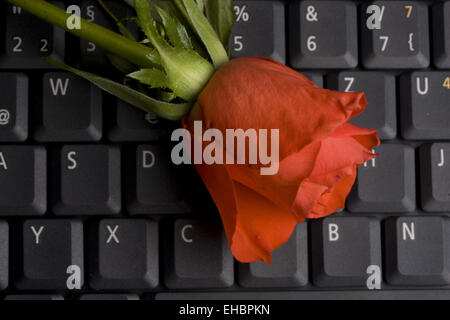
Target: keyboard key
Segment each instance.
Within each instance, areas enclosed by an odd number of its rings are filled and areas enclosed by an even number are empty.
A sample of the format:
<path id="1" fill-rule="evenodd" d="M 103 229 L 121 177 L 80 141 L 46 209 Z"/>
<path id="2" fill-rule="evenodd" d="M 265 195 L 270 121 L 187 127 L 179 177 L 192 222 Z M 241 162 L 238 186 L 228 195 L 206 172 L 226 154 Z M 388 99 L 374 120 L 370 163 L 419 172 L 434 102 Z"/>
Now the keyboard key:
<path id="1" fill-rule="evenodd" d="M 108 301 L 119 300 L 139 300 L 139 298 L 137 295 L 127 294 L 85 294 L 80 297 L 80 300 L 104 300 Z"/>
<path id="2" fill-rule="evenodd" d="M 4 300 L 8 300 L 25 301 L 29 300 L 33 301 L 48 300 L 64 300 L 63 296 L 59 295 L 42 295 L 44 294 L 36 295 L 27 295 L 21 294 L 23 295 L 7 295 Z"/>
<path id="3" fill-rule="evenodd" d="M 307 223 L 297 224 L 297 226 L 288 242 L 273 252 L 272 261 L 270 265 L 266 264 L 261 261 L 250 263 L 243 263 L 239 264 L 239 284 L 243 287 L 299 287 L 306 285 L 308 281 L 308 248 Z"/>
<path id="4" fill-rule="evenodd" d="M 0 142 L 21 142 L 26 140 L 28 136 L 28 80 L 27 76 L 23 74 L 5 73 L 0 73 L 0 95 L 2 98 L 0 105 Z"/>
<path id="5" fill-rule="evenodd" d="M 0 221 L 0 290 L 4 290 L 8 287 L 9 271 L 9 228 L 7 223 L 3 221 Z"/>
<path id="6" fill-rule="evenodd" d="M 367 4 L 362 5 L 361 10 L 361 42 L 363 65 L 367 68 L 372 68 L 376 69 L 385 68 L 393 69 L 416 68 L 426 68 L 430 65 L 429 52 L 428 6 L 423 3 L 412 1 L 406 3 L 403 1 L 374 1 Z"/>
<path id="7" fill-rule="evenodd" d="M 165 257 L 165 283 L 168 288 L 203 288 L 226 287 L 233 285 L 234 274 L 233 269 L 233 259 L 221 224 L 214 221 L 176 220 L 168 234 L 166 241 L 165 252 L 167 253 Z"/>
<path id="8" fill-rule="evenodd" d="M 108 69 L 112 67 L 108 60 L 106 55 L 106 51 L 91 42 L 77 38 L 71 37 L 70 45 L 74 46 L 73 51 L 76 55 L 75 62 L 80 68 L 87 69 Z M 81 11 L 81 16 L 85 19 L 112 30 L 118 31 L 114 21 L 99 5 L 97 0 L 83 0 L 80 5 Z M 122 1 L 110 1 L 104 2 L 114 15 L 120 19 L 131 17 L 135 17 L 136 13 Z M 138 36 L 138 27 L 133 21 L 122 21 L 123 23 L 135 37 L 137 40 Z"/>
<path id="9" fill-rule="evenodd" d="M 47 206 L 47 179 L 46 175 L 47 169 L 46 150 L 38 146 L 34 147 L 30 146 L 0 146 L 0 216 L 42 215 L 46 212 Z"/>
<path id="10" fill-rule="evenodd" d="M 450 72 L 430 72 L 414 72 L 410 74 L 402 76 L 400 80 L 400 98 L 402 135 L 404 139 L 419 140 L 444 139 L 450 140 L 450 109 L 448 105 L 450 98 Z"/>
<path id="11" fill-rule="evenodd" d="M 358 168 L 358 175 L 354 186 L 347 200 L 347 206 L 350 211 L 355 212 L 376 212 L 383 213 L 406 212 L 412 212 L 416 207 L 415 174 L 415 160 L 414 149 L 410 146 L 395 144 L 383 144 L 374 151 L 379 154 L 377 158 L 369 161 Z"/>
<path id="12" fill-rule="evenodd" d="M 365 91 L 368 104 L 364 112 L 349 122 L 359 126 L 377 130 L 380 139 L 392 139 L 396 137 L 397 126 L 396 111 L 396 89 L 395 77 L 390 74 L 379 72 L 356 71 L 352 72 L 342 72 L 336 75 L 330 76 L 328 85 L 330 89 L 349 92 L 358 91 Z"/>
<path id="13" fill-rule="evenodd" d="M 101 139 L 102 135 L 102 93 L 98 88 L 86 81 L 73 74 L 62 72 L 46 73 L 43 78 L 42 107 L 35 116 L 37 129 L 35 133 L 35 139 L 39 141 L 51 142 L 68 141 L 97 141 Z"/>
<path id="14" fill-rule="evenodd" d="M 52 68 L 49 64 L 42 59 L 42 57 L 49 57 L 56 60 L 64 61 L 65 41 L 65 31 L 39 19 L 26 12 L 21 8 L 3 1 L 0 5 L 0 21 L 5 21 L 4 25 L 6 29 L 4 30 L 5 34 L 0 39 L 4 42 L 0 46 L 3 50 L 0 53 L 0 69 L 19 69 Z M 52 2 L 62 8 L 63 8 L 62 2 Z"/>
<path id="15" fill-rule="evenodd" d="M 450 68 L 450 1 L 440 3 L 436 3 L 433 7 L 433 20 L 432 18 L 433 26 L 433 35 L 434 63 L 437 68 L 446 69 Z"/>
<path id="16" fill-rule="evenodd" d="M 388 219 L 385 225 L 385 253 L 386 279 L 389 284 L 396 285 L 437 285 L 435 286 L 450 284 L 450 256 L 448 252 L 448 247 L 450 231 L 448 221 L 441 217 L 400 217 Z"/>
<path id="17" fill-rule="evenodd" d="M 314 82 L 319 88 L 324 88 L 324 78 L 322 74 L 317 73 L 313 72 L 307 72 L 309 71 L 303 72 L 305 71 L 300 71 L 301 74 L 306 77 L 310 80 Z"/>
<path id="18" fill-rule="evenodd" d="M 141 145 L 136 149 L 131 151 L 128 157 L 127 174 L 128 184 L 126 189 L 127 193 L 128 209 L 129 213 L 135 215 L 162 214 L 179 214 L 192 212 L 194 207 L 198 204 L 196 202 L 197 197 L 194 193 L 200 194 L 202 189 L 196 185 L 201 182 L 192 167 L 187 165 L 177 166 L 173 164 L 170 155 L 171 150 L 162 146 Z M 204 201 L 210 198 L 207 196 L 202 198 Z"/>
<path id="19" fill-rule="evenodd" d="M 283 2 L 279 1 L 245 1 L 239 0 L 234 2 L 234 7 L 236 15 L 236 21 L 230 41 L 230 50 L 232 58 L 249 56 L 262 56 L 271 58 L 277 60 L 282 63 L 286 62 L 285 25 L 285 8 Z"/>
<path id="20" fill-rule="evenodd" d="M 358 65 L 357 20 L 357 13 L 356 4 L 348 1 L 303 1 L 301 2 L 294 2 L 289 9 L 290 17 L 290 62 L 293 67 L 306 69 L 315 68 L 352 68 Z"/>
<path id="21" fill-rule="evenodd" d="M 379 277 L 374 283 L 381 282 L 381 239 L 379 222 L 374 219 L 365 217 L 331 217 L 321 220 L 317 220 L 313 221 L 311 230 L 312 234 L 312 266 L 313 280 L 314 284 L 323 287 L 367 287 L 369 276 L 377 272 Z"/>
<path id="22" fill-rule="evenodd" d="M 121 168 L 120 151 L 118 147 L 102 145 L 67 145 L 62 148 L 60 153 L 52 165 L 52 171 L 54 174 L 52 181 L 53 210 L 56 215 L 94 215 L 117 214 L 121 211 Z"/>
<path id="23" fill-rule="evenodd" d="M 55 290 L 77 290 L 82 288 L 84 279 L 83 240 L 83 226 L 80 221 L 72 220 L 29 220 L 24 223 L 23 228 L 21 268 L 15 271 L 20 272 L 15 286 L 19 289 L 36 290 L 52 289 Z"/>
<path id="24" fill-rule="evenodd" d="M 90 284 L 95 290 L 106 289 L 145 289 L 157 287 L 159 278 L 158 241 L 158 231 L 156 223 L 144 220 L 130 220 L 116 219 L 114 220 L 103 220 L 93 230 L 92 245 L 89 258 Z"/>
<path id="25" fill-rule="evenodd" d="M 421 177 L 421 195 L 422 207 L 425 211 L 436 212 L 450 212 L 450 143 L 434 143 L 434 144 L 422 146 L 420 151 Z"/>
<path id="26" fill-rule="evenodd" d="M 117 142 L 141 141 L 150 142 L 169 141 L 172 130 L 170 129 L 174 129 L 179 125 L 176 123 L 164 120 L 151 113 L 146 113 L 120 100 L 117 100 L 115 109 L 107 112 L 107 115 L 110 116 L 110 128 L 108 136 L 110 141 Z"/>

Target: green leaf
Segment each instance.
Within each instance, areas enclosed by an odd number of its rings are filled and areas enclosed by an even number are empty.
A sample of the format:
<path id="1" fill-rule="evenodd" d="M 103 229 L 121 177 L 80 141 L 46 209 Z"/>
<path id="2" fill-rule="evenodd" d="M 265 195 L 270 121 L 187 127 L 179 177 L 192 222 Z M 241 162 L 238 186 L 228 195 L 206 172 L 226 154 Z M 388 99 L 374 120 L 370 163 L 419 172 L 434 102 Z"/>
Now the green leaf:
<path id="1" fill-rule="evenodd" d="M 194 103 L 181 103 L 179 104 L 169 103 L 154 99 L 129 87 L 91 73 L 85 72 L 69 66 L 57 61 L 45 58 L 47 62 L 59 68 L 73 73 L 89 81 L 103 90 L 130 104 L 147 112 L 153 112 L 160 117 L 168 120 L 177 121 L 181 120 L 190 110 L 193 104 Z"/>
<path id="2" fill-rule="evenodd" d="M 228 53 L 226 51 L 222 43 L 217 34 L 202 11 L 199 8 L 195 0 L 173 0 L 179 9 L 183 14 L 204 44 L 211 58 L 216 69 L 220 68 L 224 64 L 229 61 Z"/>
<path id="3" fill-rule="evenodd" d="M 122 22 L 122 21 L 117 18 L 108 7 L 104 4 L 103 0 L 97 0 L 106 13 L 115 21 L 118 28 L 121 34 L 131 40 L 137 41 L 136 40 L 135 38 L 125 26 Z"/>
<path id="4" fill-rule="evenodd" d="M 137 68 L 135 65 L 124 59 L 119 56 L 109 53 L 106 54 L 106 55 L 110 63 L 118 70 L 122 73 L 124 74 L 128 74 L 136 70 Z"/>
<path id="5" fill-rule="evenodd" d="M 233 0 L 206 0 L 206 12 L 208 19 L 216 32 L 227 51 L 229 51 L 229 46 L 230 38 L 232 30 L 235 20 L 235 13 L 233 7 Z"/>
<path id="6" fill-rule="evenodd" d="M 167 83 L 169 88 L 172 89 L 177 96 L 187 101 L 194 101 L 214 73 L 214 68 L 209 62 L 194 51 L 180 48 L 175 49 L 168 44 L 159 34 L 154 24 L 154 20 L 151 14 L 149 5 L 147 0 L 135 0 L 135 7 L 138 15 L 140 26 L 159 53 L 163 66 L 167 76 Z"/>
<path id="7" fill-rule="evenodd" d="M 153 88 L 168 88 L 167 79 L 166 74 L 162 71 L 158 69 L 142 69 L 138 71 L 128 74 L 128 78 L 129 77 L 149 86 Z"/>
<path id="8" fill-rule="evenodd" d="M 175 48 L 180 47 L 187 49 L 192 49 L 192 44 L 188 34 L 185 28 L 178 19 L 174 16 L 169 15 L 165 10 L 159 7 L 155 7 L 159 15 L 160 16 L 170 42 Z"/>

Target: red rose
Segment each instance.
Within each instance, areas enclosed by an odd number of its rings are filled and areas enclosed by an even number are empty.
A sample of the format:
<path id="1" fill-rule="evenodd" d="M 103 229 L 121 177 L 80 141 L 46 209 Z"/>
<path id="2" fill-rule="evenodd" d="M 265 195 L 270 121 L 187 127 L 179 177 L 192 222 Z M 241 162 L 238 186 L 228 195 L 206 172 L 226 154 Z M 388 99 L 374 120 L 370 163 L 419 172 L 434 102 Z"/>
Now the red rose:
<path id="1" fill-rule="evenodd" d="M 271 262 L 271 252 L 288 240 L 296 224 L 308 218 L 319 218 L 333 213 L 345 206 L 345 200 L 354 183 L 358 166 L 375 157 L 371 150 L 380 143 L 376 131 L 355 126 L 346 122 L 361 113 L 367 104 L 364 93 L 346 93 L 320 89 L 312 82 L 297 72 L 271 59 L 248 57 L 233 60 L 218 70 L 200 95 L 197 104 L 186 121 L 186 126 L 193 132 L 193 120 L 202 120 L 204 129 L 217 128 L 225 135 L 225 129 L 279 129 L 279 171 L 274 175 L 261 175 L 261 165 L 217 164 L 200 164 L 196 166 L 221 215 L 232 253 L 240 262 L 251 262 L 261 259 L 267 263 Z"/>

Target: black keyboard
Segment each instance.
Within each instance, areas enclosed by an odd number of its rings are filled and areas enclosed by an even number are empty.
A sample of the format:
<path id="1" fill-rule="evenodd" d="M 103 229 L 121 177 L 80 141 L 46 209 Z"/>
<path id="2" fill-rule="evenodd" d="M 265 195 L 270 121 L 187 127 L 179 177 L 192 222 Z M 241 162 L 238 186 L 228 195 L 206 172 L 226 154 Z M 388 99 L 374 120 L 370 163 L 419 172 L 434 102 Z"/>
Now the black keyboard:
<path id="1" fill-rule="evenodd" d="M 365 91 L 369 102 L 366 111 L 351 122 L 358 125 L 378 130 L 383 144 L 375 150 L 381 155 L 360 167 L 357 181 L 348 199 L 345 210 L 325 219 L 300 224 L 287 244 L 274 252 L 272 266 L 261 263 L 239 264 L 231 255 L 217 211 L 192 166 L 174 166 L 170 160 L 169 134 L 177 125 L 143 113 L 105 94 L 76 76 L 52 68 L 40 58 L 46 55 L 86 69 L 110 72 L 105 52 L 91 43 L 79 40 L 33 17 L 3 0 L 0 4 L 0 298 L 17 299 L 283 299 L 450 299 L 450 1 L 235 1 L 237 21 L 230 43 L 232 57 L 255 55 L 274 58 L 304 73 L 321 87 L 345 91 Z M 115 26 L 93 0 L 80 1 L 54 1 L 59 7 L 78 2 L 85 18 L 111 28 Z M 110 0 L 112 11 L 125 17 L 133 12 L 121 2 Z"/>

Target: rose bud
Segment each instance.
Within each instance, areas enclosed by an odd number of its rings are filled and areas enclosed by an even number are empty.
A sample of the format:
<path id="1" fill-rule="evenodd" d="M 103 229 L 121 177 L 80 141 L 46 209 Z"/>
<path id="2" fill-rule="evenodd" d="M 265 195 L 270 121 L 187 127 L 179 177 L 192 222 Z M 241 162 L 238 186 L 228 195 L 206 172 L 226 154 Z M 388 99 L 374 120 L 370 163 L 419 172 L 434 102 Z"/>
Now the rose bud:
<path id="1" fill-rule="evenodd" d="M 260 170 L 263 165 L 223 164 L 197 164 L 196 168 L 219 210 L 233 255 L 241 262 L 253 262 L 261 259 L 268 264 L 271 260 L 271 252 L 288 240 L 296 224 L 308 218 L 320 218 L 331 214 L 344 207 L 346 198 L 354 183 L 358 166 L 375 157 L 371 150 L 380 143 L 376 131 L 358 127 L 346 122 L 362 112 L 367 104 L 364 93 L 346 93 L 321 89 L 299 73 L 271 59 L 252 57 L 234 59 L 218 70 L 201 93 L 193 110 L 185 121 L 185 125 L 192 133 L 194 121 L 202 120 L 204 129 L 214 128 L 220 130 L 225 137 L 227 129 L 279 129 L 279 171 L 272 175 L 262 175 Z M 224 154 L 228 152 L 225 145 L 219 145 Z"/>

